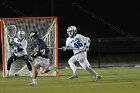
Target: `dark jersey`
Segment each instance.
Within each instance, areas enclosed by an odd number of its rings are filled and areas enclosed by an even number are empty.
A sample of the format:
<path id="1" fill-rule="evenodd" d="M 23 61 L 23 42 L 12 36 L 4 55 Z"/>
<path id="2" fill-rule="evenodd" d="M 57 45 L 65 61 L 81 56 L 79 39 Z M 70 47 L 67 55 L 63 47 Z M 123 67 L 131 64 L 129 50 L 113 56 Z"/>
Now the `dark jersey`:
<path id="1" fill-rule="evenodd" d="M 37 38 L 35 42 L 34 42 L 32 47 L 33 49 L 33 53 L 32 57 L 35 58 L 38 56 L 40 56 L 44 58 L 48 58 L 49 52 L 48 46 L 47 45 L 42 39 L 38 38 Z"/>

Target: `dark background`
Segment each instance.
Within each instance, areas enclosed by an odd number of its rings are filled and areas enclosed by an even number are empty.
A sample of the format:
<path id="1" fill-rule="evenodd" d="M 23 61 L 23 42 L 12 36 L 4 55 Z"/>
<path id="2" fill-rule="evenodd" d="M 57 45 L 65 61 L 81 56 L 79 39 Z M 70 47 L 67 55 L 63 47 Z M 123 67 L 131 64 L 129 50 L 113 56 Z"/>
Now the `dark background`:
<path id="1" fill-rule="evenodd" d="M 134 0 L 47 0 L 43 1 L 39 0 L 8 0 L 1 0 L 0 3 L 0 16 L 1 18 L 22 17 L 28 17 L 57 16 L 58 18 L 59 41 L 59 47 L 65 45 L 65 40 L 67 36 L 66 30 L 68 26 L 73 25 L 77 26 L 78 30 L 78 33 L 82 34 L 88 37 L 92 40 L 90 50 L 88 54 L 90 59 L 88 60 L 93 61 L 100 63 L 98 62 L 100 61 L 109 61 L 111 60 L 113 62 L 118 60 L 122 62 L 122 61 L 127 61 L 131 60 L 131 62 L 139 62 L 140 44 L 140 29 L 139 25 L 140 19 L 140 13 L 139 9 L 140 9 L 139 3 Z M 60 60 L 67 59 L 72 55 L 71 51 L 67 52 L 63 52 L 59 50 L 59 58 Z M 124 54 L 126 59 L 124 60 Z M 113 56 L 111 55 L 115 55 L 115 57 Z"/>

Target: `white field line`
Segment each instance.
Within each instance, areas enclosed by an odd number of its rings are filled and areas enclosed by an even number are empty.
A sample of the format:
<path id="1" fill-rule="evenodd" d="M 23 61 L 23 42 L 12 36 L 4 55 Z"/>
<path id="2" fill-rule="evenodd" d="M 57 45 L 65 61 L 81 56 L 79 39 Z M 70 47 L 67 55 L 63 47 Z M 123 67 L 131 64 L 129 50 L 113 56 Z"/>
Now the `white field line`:
<path id="1" fill-rule="evenodd" d="M 87 86 L 91 86 L 95 85 L 93 86 L 101 85 L 99 86 L 104 85 L 106 85 L 106 83 L 94 83 L 94 82 L 91 84 L 90 84 L 86 85 L 88 84 L 84 85 L 85 84 L 78 85 L 80 84 L 76 85 L 68 85 L 68 87 L 74 87 Z M 30 86 L 26 85 L 28 86 L 26 87 L 22 88 L 24 87 L 18 88 L 14 87 L 16 88 L 9 88 L 7 89 L 17 90 L 30 89 L 37 89 L 42 88 L 37 86 L 39 85 L 34 86 Z M 129 84 L 133 82 L 121 82 L 119 83 L 109 83 L 112 85 L 119 85 L 126 84 L 124 85 Z M 54 86 L 48 86 L 51 87 L 65 87 L 67 86 L 61 85 L 56 85 L 58 86 L 52 85 Z"/>
<path id="2" fill-rule="evenodd" d="M 64 79 L 68 79 L 69 76 L 64 78 L 62 77 L 59 78 L 59 75 L 58 77 L 54 77 L 50 78 L 51 77 L 47 78 L 43 79 L 43 78 L 38 77 L 38 80 L 54 80 L 52 79 L 56 80 L 54 79 L 60 80 L 58 79 L 63 80 Z M 8 81 L 4 80 L 6 79 L 0 80 L 1 84 L 3 82 L 13 82 L 17 81 L 15 82 L 22 81 L 24 82 L 25 81 L 31 81 L 33 79 L 31 78 L 30 78 L 26 80 L 17 80 L 15 76 L 15 79 L 13 79 L 13 76 L 11 81 Z M 95 79 L 95 77 L 91 75 L 92 76 L 79 76 L 79 80 L 81 78 L 91 78 L 92 81 L 92 78 Z M 102 76 L 102 78 L 105 77 L 116 77 L 114 76 Z M 8 79 L 10 79 L 9 77 Z"/>

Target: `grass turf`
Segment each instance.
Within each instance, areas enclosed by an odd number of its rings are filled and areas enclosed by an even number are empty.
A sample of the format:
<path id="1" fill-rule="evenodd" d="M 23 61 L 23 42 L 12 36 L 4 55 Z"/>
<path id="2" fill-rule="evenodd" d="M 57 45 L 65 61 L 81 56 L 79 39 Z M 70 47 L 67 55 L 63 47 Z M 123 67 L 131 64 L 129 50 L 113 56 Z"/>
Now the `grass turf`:
<path id="1" fill-rule="evenodd" d="M 135 68 L 131 67 L 133 68 L 96 68 L 95 70 L 102 75 L 102 79 L 99 81 L 95 81 L 95 77 L 90 74 L 84 70 L 78 70 L 79 76 L 81 77 L 74 79 L 68 79 L 68 78 L 72 73 L 72 71 L 70 70 L 59 69 L 59 76 L 57 77 L 38 77 L 38 85 L 36 86 L 28 86 L 28 83 L 32 82 L 30 77 L 18 77 L 2 78 L 2 75 L 0 78 L 0 93 L 140 93 L 140 68 Z M 0 73 L 2 73 L 1 71 Z"/>

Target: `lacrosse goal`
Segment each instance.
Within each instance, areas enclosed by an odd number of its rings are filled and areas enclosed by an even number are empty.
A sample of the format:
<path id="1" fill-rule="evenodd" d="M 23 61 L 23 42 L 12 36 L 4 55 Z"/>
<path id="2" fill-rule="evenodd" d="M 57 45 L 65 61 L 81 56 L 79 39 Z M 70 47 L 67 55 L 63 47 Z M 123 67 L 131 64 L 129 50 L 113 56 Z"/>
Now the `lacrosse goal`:
<path id="1" fill-rule="evenodd" d="M 13 31 L 13 33 L 16 33 L 16 31 L 22 30 L 26 32 L 25 39 L 26 39 L 28 43 L 27 50 L 29 56 L 32 51 L 31 52 L 30 47 L 32 43 L 29 36 L 29 33 L 34 30 L 39 32 L 40 38 L 41 38 L 46 42 L 48 46 L 53 47 L 58 47 L 58 30 L 57 17 L 24 17 L 26 18 L 22 17 L 24 18 L 1 18 L 1 32 L 2 37 L 1 38 L 2 42 L 2 46 L 3 64 L 3 76 L 4 78 L 6 74 L 7 62 L 10 56 L 11 56 L 9 42 L 10 35 L 12 35 L 12 34 L 8 35 L 9 34 L 7 30 L 8 27 L 12 25 L 16 26 L 17 30 Z M 26 63 L 21 60 L 17 60 L 12 63 L 11 69 L 10 71 L 11 75 L 14 75 L 14 73 L 18 73 L 21 76 L 28 76 L 29 74 L 28 67 L 27 69 Z M 50 48 L 50 64 L 55 66 L 58 67 L 58 51 L 59 50 Z M 51 71 L 45 75 L 39 74 L 39 76 L 56 76 L 59 74 L 55 71 Z M 13 34 L 15 36 L 10 36 L 12 37 L 15 37 L 16 35 Z M 35 62 L 32 62 L 32 66 L 34 63 Z"/>

